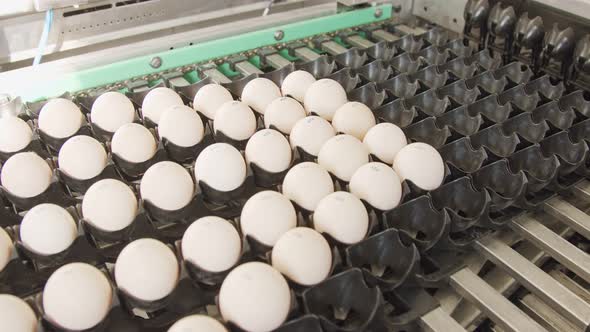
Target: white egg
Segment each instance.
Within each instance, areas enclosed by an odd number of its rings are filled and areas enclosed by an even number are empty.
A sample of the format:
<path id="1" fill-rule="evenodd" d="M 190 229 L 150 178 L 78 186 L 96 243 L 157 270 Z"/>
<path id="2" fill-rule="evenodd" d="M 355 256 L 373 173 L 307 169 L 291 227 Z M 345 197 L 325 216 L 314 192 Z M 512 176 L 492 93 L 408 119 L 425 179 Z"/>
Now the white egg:
<path id="1" fill-rule="evenodd" d="M 169 161 L 163 161 L 150 166 L 143 176 L 140 183 L 140 193 L 142 198 L 157 207 L 164 210 L 171 211 L 179 210 L 189 204 L 193 197 L 194 191 L 194 184 L 189 172 L 179 164 Z"/>
<path id="2" fill-rule="evenodd" d="M 157 148 L 157 143 L 154 137 L 150 131 L 142 125 L 134 123 L 130 123 L 122 126 L 114 133 L 111 145 L 112 153 L 125 160 L 132 163 L 141 163 L 150 159 L 155 155 Z"/>
<path id="3" fill-rule="evenodd" d="M 61 139 L 69 137 L 75 134 L 81 128 L 83 121 L 83 115 L 78 106 L 68 99 L 61 98 L 57 98 L 51 100 L 44 105 L 40 111 L 38 119 L 38 126 L 41 131 L 54 138 Z"/>
<path id="4" fill-rule="evenodd" d="M 179 320 L 171 326 L 168 332 L 229 332 L 220 322 L 213 318 L 205 315 L 198 315 L 196 314 L 194 315 L 187 316 Z"/>
<path id="5" fill-rule="evenodd" d="M 70 247 L 76 238 L 78 234 L 77 226 L 75 220 L 69 212 L 60 206 L 53 204 L 44 203 L 36 206 L 29 210 L 25 215 L 20 226 L 20 239 L 25 247 L 35 253 L 46 256 L 59 253 Z"/>
<path id="6" fill-rule="evenodd" d="M 7 153 L 13 153 L 21 150 L 28 146 L 31 143 L 33 135 L 32 130 L 25 121 L 15 116 L 5 116 L 0 118 L 0 152 Z"/>
<path id="7" fill-rule="evenodd" d="M 0 273 L 4 269 L 11 259 L 12 253 L 14 248 L 12 240 L 6 231 L 2 228 L 0 228 Z M 0 313 L 1 315 L 1 310 Z"/>
<path id="8" fill-rule="evenodd" d="M 0 330 L 9 332 L 33 332 L 37 331 L 37 318 L 35 313 L 32 309 L 31 306 L 21 299 L 15 296 L 7 294 L 0 294 Z"/>
<path id="9" fill-rule="evenodd" d="M 424 190 L 433 190 L 439 187 L 443 181 L 445 173 L 445 169 L 443 159 L 437 150 L 431 146 L 425 143 L 411 143 L 400 150 L 394 158 L 393 168 L 399 176 L 402 181 L 408 180 L 412 181 L 415 185 Z"/>
<path id="10" fill-rule="evenodd" d="M 199 143 L 203 139 L 204 133 L 204 127 L 200 117 L 192 108 L 182 105 L 184 106 L 174 106 L 163 112 L 161 116 L 158 128 L 158 132 L 161 138 L 165 138 L 172 143 L 181 147 L 191 147 Z"/>
<path id="11" fill-rule="evenodd" d="M 134 220 L 136 216 L 138 208 L 138 204 L 137 199 L 129 186 L 119 180 L 111 179 L 103 179 L 93 184 L 86 192 L 83 198 L 82 205 L 82 213 L 86 221 L 93 226 L 100 230 L 108 232 L 114 232 L 119 231 L 129 226 Z"/>
<path id="12" fill-rule="evenodd" d="M 248 235 L 265 245 L 272 247 L 281 235 L 290 229 L 296 227 L 297 223 L 297 219 L 296 212 L 290 200 L 278 192 L 272 191 L 262 191 L 250 197 L 244 205 L 241 212 L 240 223 L 241 229 L 244 236 Z"/>
<path id="13" fill-rule="evenodd" d="M 281 326 L 286 319 L 290 310 L 291 296 L 289 287 L 283 276 L 276 270 L 269 265 L 259 262 L 249 262 L 241 265 L 233 269 L 227 276 L 223 282 L 219 294 L 219 306 L 221 314 L 225 321 L 229 321 L 246 331 L 271 331 Z"/>
<path id="14" fill-rule="evenodd" d="M 195 221 L 188 227 L 183 236 L 181 246 L 184 259 L 192 263 L 205 271 L 214 272 L 220 272 L 228 270 L 236 264 L 240 259 L 242 246 L 240 236 L 235 228 L 227 220 L 214 216 L 206 216 Z"/>
<path id="15" fill-rule="evenodd" d="M 163 243 L 157 240 L 148 238 L 144 238 L 133 241 L 125 246 L 117 258 L 115 265 L 115 279 L 119 289 L 136 298 L 143 301 L 157 301 L 167 296 L 175 289 L 179 276 L 179 267 L 177 259 L 173 251 Z"/>
<path id="16" fill-rule="evenodd" d="M 70 138 L 63 144 L 59 151 L 58 158 L 58 163 L 60 170 L 70 177 L 79 180 L 87 180 L 95 177 L 101 174 L 107 164 L 107 154 L 102 144 L 92 137 L 85 135 L 78 135 Z"/>
<path id="17" fill-rule="evenodd" d="M 375 118 L 370 108 L 363 104 L 358 102 L 348 102 L 339 108 L 335 113 L 332 120 L 332 125 L 337 132 L 351 135 L 361 140 L 363 140 L 368 130 L 375 126 L 376 122 Z"/>
<path id="18" fill-rule="evenodd" d="M 309 162 L 303 162 L 292 167 L 285 176 L 282 186 L 283 194 L 288 198 L 303 208 L 309 211 L 314 211 L 320 200 L 334 191 L 334 186 L 331 178 L 328 172 L 321 166 L 315 163 Z"/>
<path id="19" fill-rule="evenodd" d="M 361 166 L 369 162 L 369 153 L 367 148 L 363 143 L 353 136 L 344 134 L 338 135 L 328 140 L 322 147 L 318 156 L 318 163 L 338 178 L 348 182 L 356 170 Z"/>
<path id="20" fill-rule="evenodd" d="M 229 144 L 223 143 L 215 143 L 204 149 L 199 155 L 196 160 L 194 169 L 196 182 L 202 181 L 212 188 L 219 191 L 230 191 L 236 189 L 242 185 L 246 178 L 246 165 L 242 156 L 238 150 Z"/>
<path id="21" fill-rule="evenodd" d="M 130 99 L 120 92 L 111 91 L 102 94 L 95 100 L 91 108 L 90 117 L 93 124 L 97 125 L 101 129 L 113 133 L 123 125 L 128 123 L 132 123 L 135 119 L 135 108 Z"/>
<path id="22" fill-rule="evenodd" d="M 304 102 L 305 95 L 308 89 L 316 80 L 314 76 L 308 72 L 302 70 L 298 70 L 293 72 L 286 76 L 282 83 L 281 88 L 283 96 L 290 96 L 292 97 L 300 102 Z"/>
<path id="23" fill-rule="evenodd" d="M 194 97 L 193 106 L 197 111 L 203 114 L 210 119 L 214 119 L 217 111 L 224 103 L 229 102 L 234 100 L 231 94 L 227 89 L 220 85 L 215 83 L 211 83 L 204 86 L 199 89 Z"/>
<path id="24" fill-rule="evenodd" d="M 101 322 L 107 315 L 111 307 L 112 297 L 112 288 L 106 276 L 100 270 L 86 263 L 70 263 L 59 268 L 52 274 L 45 285 L 42 298 L 44 311 L 48 320 L 61 327 L 71 330 L 84 330 L 92 328 Z"/>
<path id="25" fill-rule="evenodd" d="M 314 113 L 329 121 L 331 121 L 335 112 L 338 109 L 347 102 L 347 97 L 346 92 L 342 86 L 337 81 L 330 79 L 320 79 L 310 85 L 306 92 L 304 100 L 304 105 L 308 114 Z"/>
<path id="26" fill-rule="evenodd" d="M 407 145 L 407 139 L 401 128 L 394 124 L 390 123 L 380 123 L 370 129 L 366 134 L 363 141 L 368 148 L 371 154 L 375 156 L 381 161 L 391 165 L 393 163 L 395 155 L 405 146 Z"/>
<path id="27" fill-rule="evenodd" d="M 245 155 L 247 163 L 253 163 L 267 172 L 276 173 L 285 171 L 291 165 L 291 148 L 288 141 L 282 134 L 275 130 L 271 129 L 263 129 L 263 130 L 256 132 L 249 140 L 246 146 Z"/>
<path id="28" fill-rule="evenodd" d="M 278 86 L 272 81 L 266 78 L 255 78 L 245 85 L 241 95 L 241 100 L 257 112 L 261 114 L 265 114 L 265 111 L 268 105 L 274 100 L 281 97 L 281 92 Z"/>
<path id="29" fill-rule="evenodd" d="M 359 198 L 364 200 L 372 206 L 380 210 L 386 211 L 392 209 L 398 205 L 402 196 L 402 188 L 400 179 L 396 173 L 392 168 L 385 164 L 377 162 L 373 162 L 362 166 L 355 172 L 349 184 L 350 192 Z"/>
<path id="30" fill-rule="evenodd" d="M 292 129 L 290 137 L 290 143 L 293 149 L 299 147 L 312 156 L 317 156 L 323 144 L 331 138 L 335 136 L 336 132 L 329 122 L 322 118 L 317 116 L 309 116 L 296 122 Z"/>
<path id="31" fill-rule="evenodd" d="M 303 227 L 299 227 L 290 230 L 283 234 L 278 240 L 272 250 L 272 266 L 288 278 L 298 284 L 306 286 L 312 286 L 322 281 L 327 278 L 330 272 L 332 263 L 332 255 L 330 246 L 324 237 L 319 233 L 311 228 Z"/>
<path id="32" fill-rule="evenodd" d="M 342 191 L 331 193 L 319 202 L 313 216 L 313 224 L 315 229 L 319 232 L 328 234 L 336 240 L 340 242 L 348 245 L 356 243 L 362 240 L 366 235 L 368 231 L 369 221 L 369 216 L 361 200 L 352 194 Z"/>
<path id="33" fill-rule="evenodd" d="M 232 101 L 224 104 L 217 110 L 214 122 L 214 128 L 215 132 L 220 131 L 225 135 L 234 140 L 241 141 L 249 138 L 256 132 L 256 119 L 254 113 L 247 104 L 237 101 Z"/>
<path id="34" fill-rule="evenodd" d="M 306 117 L 305 110 L 301 104 L 295 100 L 289 97 L 282 97 L 276 99 L 269 104 L 264 115 L 265 128 L 274 127 L 284 134 L 288 135 L 291 133 L 292 129 L 296 122 Z"/>
<path id="35" fill-rule="evenodd" d="M 159 123 L 161 115 L 164 111 L 173 106 L 180 106 L 184 105 L 181 97 L 172 89 L 164 87 L 158 87 L 148 92 L 142 103 L 142 113 L 143 117 L 148 119 L 157 125 Z"/>
<path id="36" fill-rule="evenodd" d="M 46 161 L 33 152 L 21 152 L 10 157 L 4 164 L 1 170 L 0 179 L 2 186 L 12 195 L 22 198 L 29 198 L 37 196 L 47 190 L 51 183 L 52 177 L 52 171 Z"/>

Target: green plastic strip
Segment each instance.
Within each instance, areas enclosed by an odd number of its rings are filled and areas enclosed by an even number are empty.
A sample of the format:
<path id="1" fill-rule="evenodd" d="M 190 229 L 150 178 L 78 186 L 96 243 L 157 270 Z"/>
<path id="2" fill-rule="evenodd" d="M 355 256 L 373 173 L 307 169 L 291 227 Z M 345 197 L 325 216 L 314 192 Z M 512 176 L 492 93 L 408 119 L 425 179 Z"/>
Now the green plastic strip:
<path id="1" fill-rule="evenodd" d="M 300 39 L 315 35 L 389 19 L 392 14 L 392 4 L 386 4 L 308 20 L 221 39 L 204 42 L 181 48 L 135 58 L 66 75 L 52 82 L 37 86 L 31 90 L 29 95 L 21 97 L 28 101 L 37 100 L 59 95 L 66 91 L 75 92 L 151 74 L 228 55 L 275 44 L 274 32 L 281 29 L 284 33 L 284 38 L 279 42 L 282 43 Z M 149 65 L 150 60 L 158 55 L 162 60 L 162 66 L 156 70 Z M 375 14 L 377 10 L 383 12 L 378 18 Z"/>

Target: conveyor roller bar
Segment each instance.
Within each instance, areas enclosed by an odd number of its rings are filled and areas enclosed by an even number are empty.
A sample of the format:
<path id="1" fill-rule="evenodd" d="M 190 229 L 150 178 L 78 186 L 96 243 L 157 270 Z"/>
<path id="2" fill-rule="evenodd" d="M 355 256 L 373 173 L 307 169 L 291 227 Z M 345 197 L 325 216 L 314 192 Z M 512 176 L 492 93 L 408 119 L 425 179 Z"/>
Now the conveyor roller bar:
<path id="1" fill-rule="evenodd" d="M 505 270 L 527 289 L 549 304 L 555 307 L 555 310 L 571 321 L 577 328 L 586 329 L 590 324 L 590 306 L 585 302 L 538 267 L 519 254 L 511 248 L 494 237 L 487 237 L 484 239 L 475 242 L 475 248 L 488 259 Z"/>
<path id="2" fill-rule="evenodd" d="M 374 44 L 374 43 L 358 35 L 354 35 L 346 38 L 346 42 L 352 45 L 353 46 L 361 48 L 369 48 L 375 45 Z"/>
<path id="3" fill-rule="evenodd" d="M 203 74 L 204 74 L 209 77 L 214 81 L 221 84 L 222 83 L 231 83 L 231 80 L 226 76 L 218 70 L 215 68 L 209 68 L 211 69 L 207 69 L 203 70 Z"/>
<path id="4" fill-rule="evenodd" d="M 295 55 L 299 58 L 307 62 L 309 61 L 313 61 L 319 58 L 321 56 L 320 55 L 309 48 L 307 47 L 301 47 L 294 50 Z"/>
<path id="5" fill-rule="evenodd" d="M 395 28 L 398 32 L 399 31 L 405 35 L 409 34 L 417 36 L 424 34 L 427 31 L 422 28 L 418 27 L 414 28 L 411 27 L 406 25 L 400 24 L 401 25 L 396 25 Z"/>
<path id="6" fill-rule="evenodd" d="M 371 32 L 371 36 L 375 38 L 376 39 L 388 42 L 392 42 L 396 41 L 400 39 L 399 37 L 384 30 L 380 29 Z"/>
<path id="7" fill-rule="evenodd" d="M 460 325 L 441 308 L 440 307 L 425 315 L 420 319 L 418 323 L 423 330 L 427 332 L 448 332 L 452 331 L 461 332 L 466 332 L 466 330 Z"/>
<path id="8" fill-rule="evenodd" d="M 346 48 L 339 44 L 333 41 L 326 41 L 321 44 L 322 50 L 326 51 L 332 55 L 336 55 L 344 53 L 348 50 Z"/>
<path id="9" fill-rule="evenodd" d="M 248 61 L 242 61 L 234 64 L 235 67 L 242 75 L 247 76 L 253 74 L 263 74 L 264 72 L 262 71 L 257 67 Z"/>
<path id="10" fill-rule="evenodd" d="M 571 227 L 575 231 L 579 233 L 586 238 L 590 240 L 590 216 L 564 200 L 560 197 L 556 197 L 551 199 L 544 204 L 544 210 L 550 215 Z"/>
<path id="11" fill-rule="evenodd" d="M 278 69 L 282 68 L 291 64 L 291 62 L 279 54 L 274 54 L 266 56 L 266 60 L 273 68 Z"/>
<path id="12" fill-rule="evenodd" d="M 583 181 L 573 186 L 570 190 L 574 195 L 580 197 L 585 200 L 589 202 L 590 202 L 590 182 L 586 181 Z"/>
<path id="13" fill-rule="evenodd" d="M 528 215 L 524 215 L 513 220 L 510 224 L 511 228 L 533 243 L 567 268 L 588 282 L 590 282 L 590 256 L 561 237 Z"/>
<path id="14" fill-rule="evenodd" d="M 479 277 L 466 267 L 454 274 L 450 278 L 450 285 L 461 295 L 478 306 L 490 319 L 507 331 L 524 331 L 528 332 L 539 331 L 547 331 L 525 314 L 507 299 L 505 298 Z"/>

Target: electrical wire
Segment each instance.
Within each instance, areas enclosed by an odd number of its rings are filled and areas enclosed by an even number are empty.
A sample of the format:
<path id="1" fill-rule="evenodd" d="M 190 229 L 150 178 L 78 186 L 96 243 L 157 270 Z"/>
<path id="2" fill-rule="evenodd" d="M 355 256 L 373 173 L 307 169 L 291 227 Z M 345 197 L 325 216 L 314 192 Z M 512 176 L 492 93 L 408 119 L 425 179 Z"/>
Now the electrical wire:
<path id="1" fill-rule="evenodd" d="M 49 33 L 51 29 L 53 22 L 53 9 L 46 10 L 45 21 L 43 31 L 38 45 L 37 52 L 33 62 L 33 66 L 36 66 L 40 64 L 42 57 L 48 42 Z"/>

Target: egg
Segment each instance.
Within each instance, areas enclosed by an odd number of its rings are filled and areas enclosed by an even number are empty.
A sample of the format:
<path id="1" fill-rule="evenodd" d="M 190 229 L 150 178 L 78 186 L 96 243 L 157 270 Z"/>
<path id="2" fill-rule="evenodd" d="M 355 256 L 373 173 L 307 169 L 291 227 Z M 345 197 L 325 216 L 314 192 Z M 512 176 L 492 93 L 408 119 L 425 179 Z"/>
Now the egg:
<path id="1" fill-rule="evenodd" d="M 142 238 L 134 241 L 126 245 L 120 253 L 115 263 L 115 279 L 119 289 L 136 298 L 143 301 L 157 301 L 167 296 L 175 289 L 179 276 L 179 267 L 177 259 L 173 251 L 163 243 L 157 240 L 149 238 Z"/>
<path id="2" fill-rule="evenodd" d="M 246 165 L 242 156 L 238 150 L 232 146 L 225 143 L 215 143 L 204 149 L 199 155 L 196 160 L 194 168 L 196 182 L 202 181 L 212 188 L 219 191 L 231 191 L 241 186 L 246 178 Z"/>
<path id="3" fill-rule="evenodd" d="M 250 81 L 245 85 L 241 95 L 241 100 L 257 112 L 261 114 L 265 114 L 265 111 L 268 105 L 274 100 L 281 97 L 281 91 L 277 85 L 272 81 L 266 78 L 259 77 Z"/>
<path id="4" fill-rule="evenodd" d="M 407 139 L 401 128 L 394 124 L 390 123 L 380 123 L 370 129 L 365 136 L 363 142 L 368 148 L 370 153 L 375 156 L 381 161 L 391 165 L 393 162 L 395 156 L 403 147 L 407 145 Z"/>
<path id="5" fill-rule="evenodd" d="M 229 332 L 220 322 L 213 318 L 205 315 L 191 315 L 183 318 L 179 320 L 171 326 L 168 332 Z"/>
<path id="6" fill-rule="evenodd" d="M 134 105 L 124 94 L 115 91 L 111 91 L 102 94 L 95 100 L 91 107 L 90 118 L 93 124 L 97 125 L 101 129 L 108 132 L 115 133 L 123 124 L 132 123 L 135 119 L 136 114 Z"/>
<path id="7" fill-rule="evenodd" d="M 12 240 L 6 231 L 2 228 L 0 228 L 0 273 L 4 269 L 11 259 L 12 253 L 14 248 Z"/>
<path id="8" fill-rule="evenodd" d="M 335 136 L 336 132 L 329 122 L 322 118 L 317 116 L 309 116 L 296 122 L 291 132 L 290 139 L 290 144 L 293 149 L 300 148 L 307 153 L 313 156 L 317 156 L 323 144 L 331 138 Z"/>
<path id="9" fill-rule="evenodd" d="M 292 167 L 285 176 L 282 186 L 283 194 L 288 198 L 303 208 L 309 211 L 314 211 L 320 200 L 334 191 L 334 186 L 331 178 L 328 172 L 321 166 L 315 163 L 309 162 L 303 162 Z"/>
<path id="10" fill-rule="evenodd" d="M 361 166 L 369 162 L 369 154 L 368 150 L 364 144 L 356 138 L 350 135 L 342 134 L 344 135 L 338 135 L 328 140 L 322 147 L 318 156 L 318 163 L 338 178 L 348 182 L 356 170 Z"/>
<path id="11" fill-rule="evenodd" d="M 288 278 L 298 284 L 306 286 L 311 286 L 317 284 L 327 278 L 330 272 L 332 263 L 332 255 L 330 246 L 324 237 L 319 233 L 311 228 L 303 227 L 298 227 L 285 232 L 278 240 L 272 250 L 272 266 Z"/>
<path id="12" fill-rule="evenodd" d="M 349 245 L 359 242 L 365 237 L 368 231 L 369 223 L 369 216 L 361 200 L 352 194 L 344 191 L 337 191 L 323 198 L 319 203 L 313 215 L 313 223 L 314 227 L 318 232 L 328 234 L 337 241 Z"/>
<path id="13" fill-rule="evenodd" d="M 141 109 L 143 117 L 148 119 L 158 126 L 161 115 L 164 111 L 173 106 L 180 106 L 184 105 L 181 97 L 172 89 L 165 87 L 157 87 L 148 92 L 144 98 L 142 104 L 142 109 Z"/>
<path id="14" fill-rule="evenodd" d="M 31 143 L 33 135 L 32 130 L 25 121 L 15 116 L 5 116 L 0 118 L 0 152 L 5 153 L 12 153 L 17 152 L 27 147 Z"/>
<path id="15" fill-rule="evenodd" d="M 359 168 L 352 177 L 349 186 L 350 192 L 359 198 L 364 200 L 372 206 L 380 210 L 386 211 L 392 209 L 398 205 L 402 196 L 402 188 L 400 179 L 396 173 L 392 168 L 385 164 L 377 162 L 373 162 L 364 165 Z"/>
<path id="16" fill-rule="evenodd" d="M 201 142 L 204 135 L 204 127 L 200 117 L 192 108 L 182 105 L 184 106 L 174 106 L 170 108 L 162 113 L 158 127 L 158 132 L 161 138 L 165 139 L 174 144 L 181 147 L 191 147 Z"/>
<path id="17" fill-rule="evenodd" d="M 361 140 L 363 140 L 368 130 L 375 126 L 376 122 L 375 118 L 370 108 L 363 104 L 358 102 L 348 102 L 336 110 L 332 120 L 332 125 L 337 132 L 351 135 Z"/>
<path id="18" fill-rule="evenodd" d="M 59 169 L 70 177 L 79 180 L 87 180 L 96 177 L 102 173 L 107 164 L 107 154 L 102 144 L 92 137 L 84 135 L 78 135 L 70 138 L 63 144 L 59 151 L 58 158 Z"/>
<path id="19" fill-rule="evenodd" d="M 36 206 L 29 210 L 25 215 L 20 226 L 20 239 L 25 247 L 31 251 L 43 256 L 47 256 L 60 253 L 70 247 L 78 235 L 77 225 L 71 214 L 63 208 L 54 204 L 44 203 Z"/>
<path id="20" fill-rule="evenodd" d="M 245 153 L 246 160 L 248 164 L 253 163 L 267 172 L 276 173 L 285 171 L 291 165 L 291 148 L 288 141 L 282 134 L 275 130 L 271 129 L 263 129 L 263 130 L 256 132 L 249 140 L 246 146 Z"/>
<path id="21" fill-rule="evenodd" d="M 38 126 L 41 131 L 53 138 L 61 139 L 69 137 L 77 133 L 83 123 L 83 115 L 78 106 L 68 99 L 60 98 L 56 98 L 49 101 L 41 108 L 38 119 Z"/>
<path id="22" fill-rule="evenodd" d="M 15 296 L 8 294 L 0 294 L 0 331 L 21 332 L 37 332 L 37 317 L 31 306 L 21 299 Z"/>
<path id="23" fill-rule="evenodd" d="M 289 97 L 282 97 L 276 99 L 269 104 L 264 115 L 265 128 L 269 128 L 272 126 L 284 134 L 288 135 L 291 133 L 292 129 L 296 122 L 306 117 L 305 110 L 301 104 L 295 100 Z"/>
<path id="24" fill-rule="evenodd" d="M 217 111 L 214 121 L 214 128 L 215 132 L 221 131 L 225 135 L 234 140 L 239 141 L 245 140 L 251 137 L 256 130 L 256 118 L 249 106 L 242 102 L 236 101 L 224 103 Z"/>
<path id="25" fill-rule="evenodd" d="M 178 210 L 189 204 L 192 199 L 194 192 L 194 184 L 189 172 L 179 164 L 169 161 L 163 161 L 150 166 L 143 176 L 140 183 L 140 194 L 144 200 L 163 210 L 174 211 Z"/>
<path id="26" fill-rule="evenodd" d="M 280 236 L 297 225 L 297 219 L 296 212 L 292 204 L 288 198 L 277 192 L 268 190 L 260 192 L 250 197 L 244 205 L 241 212 L 240 221 L 241 230 L 244 236 L 248 235 L 263 244 L 272 248 Z"/>
<path id="27" fill-rule="evenodd" d="M 105 274 L 93 266 L 85 263 L 70 263 L 59 268 L 51 275 L 44 287 L 42 300 L 45 316 L 49 321 L 62 328 L 72 330 L 86 330 L 98 325 L 107 315 L 111 307 L 112 297 L 112 288 Z"/>
<path id="28" fill-rule="evenodd" d="M 33 152 L 21 152 L 12 156 L 6 161 L 2 167 L 0 175 L 0 180 L 3 187 L 12 195 L 22 198 L 29 198 L 37 196 L 46 191 L 50 186 L 52 179 L 52 171 L 46 161 Z"/>
<path id="29" fill-rule="evenodd" d="M 297 70 L 287 75 L 283 81 L 281 86 L 282 94 L 285 96 L 290 96 L 300 102 L 304 102 L 304 98 L 306 93 L 308 89 L 316 80 L 314 76 L 308 72 L 301 70 Z"/>
<path id="30" fill-rule="evenodd" d="M 233 98 L 231 94 L 227 89 L 220 85 L 216 83 L 212 83 L 204 86 L 199 89 L 196 94 L 194 98 L 193 105 L 194 109 L 203 114 L 211 120 L 215 118 L 217 110 L 224 104 L 227 102 L 233 101 Z"/>
<path id="31" fill-rule="evenodd" d="M 234 226 L 224 219 L 214 216 L 206 216 L 195 221 L 188 227 L 183 236 L 181 246 L 182 252 L 184 259 L 206 271 L 213 272 L 220 272 L 228 270 L 236 264 L 240 259 L 242 246 L 240 236 Z"/>
<path id="32" fill-rule="evenodd" d="M 308 114 L 316 114 L 329 121 L 332 121 L 333 116 L 336 111 L 347 102 L 347 97 L 346 92 L 342 86 L 337 81 L 330 79 L 320 79 L 310 85 L 305 94 L 304 103 L 305 108 Z"/>
<path id="33" fill-rule="evenodd" d="M 82 202 L 82 213 L 85 219 L 89 224 L 98 229 L 107 232 L 114 232 L 119 231 L 129 226 L 134 220 L 137 214 L 138 208 L 138 201 L 130 187 L 121 181 L 114 179 L 103 179 L 91 185 L 84 195 Z"/>
<path id="34" fill-rule="evenodd" d="M 246 331 L 271 331 L 281 326 L 286 319 L 290 310 L 291 296 L 289 287 L 283 275 L 269 265 L 259 262 L 249 262 L 234 268 L 227 276 L 223 282 L 219 294 L 219 309 L 224 320 L 229 321 Z"/>
<path id="35" fill-rule="evenodd" d="M 116 131 L 112 138 L 111 147 L 112 153 L 125 160 L 132 163 L 141 163 L 150 159 L 155 155 L 157 148 L 157 143 L 154 137 L 150 131 L 142 125 L 134 123 L 130 123 L 122 126 Z"/>
<path id="36" fill-rule="evenodd" d="M 445 174 L 445 168 L 443 160 L 441 156 L 437 150 L 427 143 L 412 143 L 402 148 L 397 154 L 394 159 L 393 168 L 402 181 L 408 180 L 412 181 L 415 185 L 424 190 L 433 190 L 439 187 L 443 182 Z"/>

